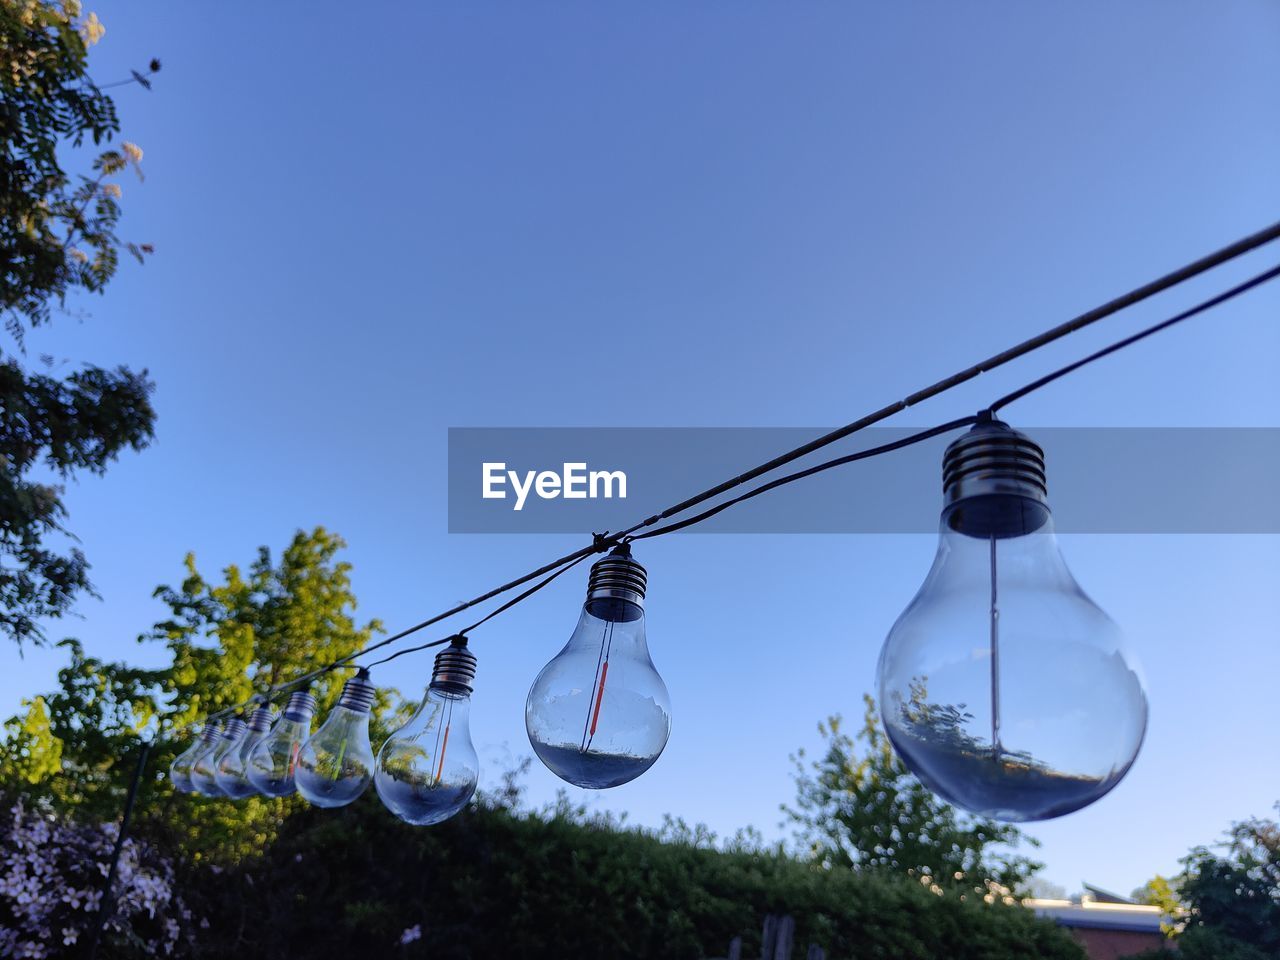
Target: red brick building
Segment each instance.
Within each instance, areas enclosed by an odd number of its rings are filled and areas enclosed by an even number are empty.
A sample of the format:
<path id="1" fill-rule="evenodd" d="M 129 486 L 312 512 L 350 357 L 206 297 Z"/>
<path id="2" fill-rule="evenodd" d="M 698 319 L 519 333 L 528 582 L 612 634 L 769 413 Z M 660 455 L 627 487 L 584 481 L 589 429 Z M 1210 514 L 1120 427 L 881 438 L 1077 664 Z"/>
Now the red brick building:
<path id="1" fill-rule="evenodd" d="M 1067 929 L 1084 948 L 1090 960 L 1112 960 L 1156 948 L 1171 949 L 1169 941 L 1162 931 L 1161 924 L 1167 919 L 1158 907 L 1143 905 L 1086 885 L 1087 893 L 1074 900 L 1030 899 L 1023 902 L 1039 915 L 1052 919 L 1059 925 Z"/>

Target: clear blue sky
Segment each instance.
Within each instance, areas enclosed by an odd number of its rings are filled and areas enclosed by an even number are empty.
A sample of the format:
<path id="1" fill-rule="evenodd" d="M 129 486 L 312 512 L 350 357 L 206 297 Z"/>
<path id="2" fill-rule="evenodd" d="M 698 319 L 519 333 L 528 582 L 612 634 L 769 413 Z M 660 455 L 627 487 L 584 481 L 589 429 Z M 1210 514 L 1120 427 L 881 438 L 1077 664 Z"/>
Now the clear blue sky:
<path id="1" fill-rule="evenodd" d="M 154 91 L 118 90 L 126 137 L 145 148 L 146 183 L 123 179 L 127 235 L 158 248 L 146 268 L 125 264 L 106 295 L 30 338 L 31 353 L 148 367 L 159 384 L 156 446 L 69 490 L 71 526 L 82 538 L 103 598 L 60 627 L 103 657 L 149 658 L 133 641 L 159 614 L 151 588 L 178 579 L 188 549 L 210 573 L 318 523 L 346 536 L 363 613 L 397 628 L 578 544 L 574 537 L 446 535 L 445 429 L 463 425 L 836 425 L 1280 217 L 1280 8 L 1271 2 L 1033 4 L 441 4 L 176 4 L 135 0 L 95 5 L 108 31 L 92 62 L 104 83 L 157 55 L 165 61 Z M 935 547 L 930 536 L 685 536 L 647 544 L 651 651 L 671 690 L 676 725 L 666 755 L 646 777 L 594 800 L 650 824 L 667 811 L 727 833 L 746 823 L 778 836 L 779 804 L 792 799 L 788 752 L 817 742 L 815 723 L 830 711 L 859 712 L 884 634 L 922 581 Z M 1065 546 L 1079 581 L 1128 631 L 1148 678 L 1152 722 L 1145 750 L 1126 782 L 1092 809 L 1034 828 L 1051 879 L 1075 890 L 1081 879 L 1127 891 L 1239 817 L 1265 813 L 1280 794 L 1274 681 L 1280 668 L 1280 539 L 1272 537 L 1075 536 Z M 1082 373 L 1008 410 L 1021 425 L 1280 425 L 1280 290 L 1266 290 Z M 573 574 L 480 634 L 474 736 L 491 765 L 527 752 L 522 715 L 527 684 L 573 629 L 583 580 Z M 910 426 L 970 412 L 1003 390 L 1271 261 L 1262 253 L 1203 284 L 1100 326 L 894 421 Z M 31 651 L 0 675 L 0 706 L 49 687 L 59 653 Z M 378 678 L 410 692 L 425 681 L 430 660 L 405 657 Z M 528 781 L 533 801 L 549 800 L 559 782 L 537 767 Z M 1274 496 L 1242 479 L 1241 496 Z"/>

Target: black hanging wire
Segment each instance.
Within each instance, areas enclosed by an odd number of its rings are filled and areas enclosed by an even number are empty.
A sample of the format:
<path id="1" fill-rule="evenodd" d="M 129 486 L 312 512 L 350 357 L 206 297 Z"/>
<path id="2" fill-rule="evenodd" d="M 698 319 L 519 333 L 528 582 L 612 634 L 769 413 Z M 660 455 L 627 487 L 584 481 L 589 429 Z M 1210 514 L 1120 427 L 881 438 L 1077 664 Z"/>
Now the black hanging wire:
<path id="1" fill-rule="evenodd" d="M 974 415 L 961 418 L 923 430 L 892 442 L 827 461 L 801 471 L 782 476 L 731 499 L 724 501 L 705 511 L 682 520 L 638 534 L 625 537 L 624 543 L 665 535 L 700 523 L 731 507 L 767 492 L 836 467 L 889 453 L 975 423 L 980 418 Z"/>
<path id="2" fill-rule="evenodd" d="M 1280 275 L 1280 264 L 1257 275 L 1168 319 L 1150 326 L 1130 336 L 1117 341 L 1083 358 L 1058 369 L 998 399 L 988 409 L 991 413 L 1093 362 L 1116 352 L 1230 300 Z"/>
<path id="3" fill-rule="evenodd" d="M 458 640 L 466 640 L 469 633 L 478 627 L 536 593 L 567 571 L 578 565 L 586 557 L 579 557 L 548 576 L 520 594 L 498 607 L 476 622 L 460 631 L 443 638 L 419 645 L 402 649 L 383 658 L 364 665 L 368 668 L 387 663 L 401 656 L 440 646 Z"/>
<path id="4" fill-rule="evenodd" d="M 263 703 L 271 701 L 283 694 L 336 670 L 349 667 L 354 661 L 483 602 L 550 571 L 551 576 L 471 626 L 470 630 L 536 592 L 556 577 L 593 554 L 607 550 L 618 542 L 618 538 L 606 534 L 595 534 L 593 545 L 552 563 L 474 599 L 457 605 L 450 610 L 432 617 L 378 642 L 286 682 L 274 685 L 248 702 L 260 699 Z M 240 711 L 247 704 L 238 704 L 208 715 L 202 722 L 207 723 Z M 441 645 L 459 634 L 404 651 L 409 652 Z"/>
<path id="5" fill-rule="evenodd" d="M 1176 315 L 1111 344 L 1028 384 L 994 402 L 979 415 L 966 417 L 926 429 L 889 443 L 824 462 L 807 469 L 777 478 L 738 496 L 720 503 L 710 509 L 677 522 L 639 534 L 624 537 L 622 542 L 630 542 L 675 532 L 702 522 L 733 506 L 775 489 L 833 468 L 894 451 L 991 417 L 998 409 L 1027 395 L 1097 360 L 1119 351 L 1144 339 L 1213 308 L 1280 276 L 1280 264 Z"/>
<path id="6" fill-rule="evenodd" d="M 543 565 L 537 569 L 312 672 L 273 687 L 259 696 L 268 700 L 470 608 L 550 573 L 549 581 L 587 557 L 622 543 L 683 529 L 757 495 L 818 472 L 894 450 L 976 421 L 973 417 L 948 422 L 878 448 L 862 451 L 772 481 L 693 517 L 643 534 L 638 532 L 829 445 L 1047 345 L 1280 237 L 1280 221 L 1214 252 L 947 377 L 878 410 L 676 504 L 616 534 L 595 534 L 592 544 Z M 1175 316 L 1037 380 L 1004 397 L 988 408 L 988 414 L 1076 369 L 1219 304 L 1280 275 L 1279 266 Z M 513 599 L 482 619 L 482 623 L 540 589 L 543 583 Z M 205 724 L 243 709 L 250 701 L 215 712 L 204 719 Z M 454 635 L 404 652 L 438 646 L 461 634 Z"/>
<path id="7" fill-rule="evenodd" d="M 87 960 L 96 958 L 102 932 L 115 910 L 114 888 L 121 855 L 129 830 L 131 818 L 139 788 L 153 744 L 146 739 L 140 742 L 138 756 L 124 805 L 120 823 L 114 841 L 97 912 L 91 929 L 86 948 Z"/>

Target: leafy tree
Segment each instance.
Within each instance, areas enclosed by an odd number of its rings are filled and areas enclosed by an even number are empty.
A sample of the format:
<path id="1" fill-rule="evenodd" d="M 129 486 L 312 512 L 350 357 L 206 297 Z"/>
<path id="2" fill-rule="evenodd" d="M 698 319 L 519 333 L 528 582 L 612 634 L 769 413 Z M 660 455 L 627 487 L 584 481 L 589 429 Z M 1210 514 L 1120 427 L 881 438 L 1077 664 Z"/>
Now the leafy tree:
<path id="1" fill-rule="evenodd" d="M 1184 869 L 1179 888 L 1180 896 L 1190 910 L 1190 917 L 1179 943 L 1183 955 L 1192 958 L 1211 955 L 1203 945 L 1213 944 L 1214 956 L 1280 958 L 1280 824 L 1273 820 L 1253 818 L 1233 825 L 1225 842 L 1215 848 L 1197 847 L 1183 860 Z"/>
<path id="2" fill-rule="evenodd" d="M 959 814 L 954 807 L 933 795 L 911 774 L 893 750 L 881 726 L 874 699 L 866 695 L 864 725 L 855 738 L 846 733 L 840 716 L 832 716 L 818 728 L 826 740 L 826 751 L 820 759 L 806 765 L 803 749 L 795 758 L 796 806 L 783 808 L 812 859 L 826 868 L 891 873 L 914 877 L 934 889 L 972 889 L 987 895 L 1005 896 L 1022 888 L 1042 864 L 1013 852 L 1020 844 L 1039 845 L 1014 826 Z"/>
<path id="3" fill-rule="evenodd" d="M 143 152 L 129 141 L 101 151 L 90 163 L 90 172 L 73 178 L 63 166 L 62 155 L 91 141 L 97 147 L 119 134 L 114 102 L 87 75 L 88 49 L 104 32 L 94 13 L 82 17 L 78 0 L 0 0 L 0 314 L 17 347 L 15 355 L 0 354 L 0 633 L 19 643 L 47 639 L 39 621 L 64 615 L 78 594 L 92 591 L 86 559 L 80 549 L 50 547 L 64 533 L 65 511 L 60 483 L 78 471 L 102 473 L 123 449 L 142 450 L 153 437 L 152 383 L 145 372 L 87 366 L 62 379 L 29 371 L 19 362 L 26 328 L 45 324 L 72 291 L 101 292 L 116 271 L 121 250 L 142 260 L 151 248 L 122 241 L 116 235 L 122 186 L 109 178 L 138 166 Z M 142 73 L 133 76 L 144 88 L 151 83 Z"/>
<path id="4" fill-rule="evenodd" d="M 13 717 L 4 724 L 4 738 L 0 745 L 0 769 L 6 770 L 6 777 L 16 783 L 39 784 L 61 769 L 62 742 L 53 734 L 47 706 L 42 696 L 21 702 L 28 711 L 23 715 Z"/>
<path id="5" fill-rule="evenodd" d="M 276 562 L 265 547 L 246 571 L 230 565 L 219 584 L 207 581 L 190 555 L 186 559 L 187 578 L 177 587 L 163 586 L 155 591 L 170 613 L 139 640 L 166 646 L 169 664 L 151 670 L 89 657 L 78 640 L 63 641 L 72 659 L 59 673 L 58 688 L 42 697 L 48 711 L 47 735 L 42 733 L 43 755 L 30 737 L 20 749 L 13 739 L 0 758 L 0 780 L 62 811 L 74 811 L 95 819 L 117 816 L 141 739 L 158 739 L 139 796 L 139 809 L 154 829 L 176 829 L 176 840 L 208 856 L 231 857 L 262 845 L 296 802 L 253 798 L 233 804 L 175 795 L 167 780 L 167 766 L 194 735 L 187 727 L 202 716 L 242 702 L 275 683 L 362 649 L 380 625 L 375 620 L 359 626 L 353 618 L 356 602 L 350 587 L 350 565 L 335 558 L 345 543 L 337 536 L 321 528 L 297 534 Z M 312 689 L 323 711 L 336 701 L 343 677 L 335 673 L 319 678 Z M 33 781 L 32 768 L 46 773 Z M 60 764 L 52 761 L 54 751 L 60 752 Z"/>
<path id="6" fill-rule="evenodd" d="M 1184 911 L 1186 919 L 1174 941 L 1183 960 L 1277 960 L 1280 956 L 1280 823 L 1266 819 L 1253 818 L 1232 825 L 1225 841 L 1212 847 L 1198 846 L 1182 859 L 1183 871 L 1172 883 L 1158 877 L 1144 887 L 1161 906 L 1171 905 Z M 1165 957 L 1164 953 L 1148 953 L 1143 958 Z"/>
<path id="7" fill-rule="evenodd" d="M 1134 890 L 1131 896 L 1134 901 L 1141 904 L 1161 907 L 1169 915 L 1174 916 L 1182 912 L 1183 905 L 1178 895 L 1178 882 L 1176 878 L 1172 880 L 1158 874 L 1142 886 Z"/>

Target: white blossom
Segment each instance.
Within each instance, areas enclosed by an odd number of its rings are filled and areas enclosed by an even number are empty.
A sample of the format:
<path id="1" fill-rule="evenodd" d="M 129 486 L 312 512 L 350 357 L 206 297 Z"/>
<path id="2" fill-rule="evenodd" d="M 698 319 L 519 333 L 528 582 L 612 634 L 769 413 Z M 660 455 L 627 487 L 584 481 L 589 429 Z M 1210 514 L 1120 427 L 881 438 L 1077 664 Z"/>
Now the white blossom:
<path id="1" fill-rule="evenodd" d="M 118 825 L 82 826 L 25 808 L 18 802 L 0 829 L 0 957 L 56 958 L 77 955 L 75 950 L 96 918 Z M 145 945 L 148 953 L 172 955 L 181 944 L 192 914 L 175 891 L 173 864 L 142 844 L 128 838 L 123 844 L 113 890 L 115 897 L 114 913 L 106 926 L 107 938 Z"/>

